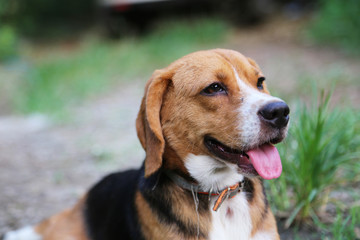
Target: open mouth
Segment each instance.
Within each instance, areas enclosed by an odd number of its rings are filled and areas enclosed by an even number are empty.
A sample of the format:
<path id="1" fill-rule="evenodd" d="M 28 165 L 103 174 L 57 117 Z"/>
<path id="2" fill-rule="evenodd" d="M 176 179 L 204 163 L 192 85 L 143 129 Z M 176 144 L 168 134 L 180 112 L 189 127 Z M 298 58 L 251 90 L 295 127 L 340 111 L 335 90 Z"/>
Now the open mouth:
<path id="1" fill-rule="evenodd" d="M 209 136 L 205 136 L 204 141 L 205 145 L 210 152 L 216 157 L 229 162 L 235 164 L 240 168 L 243 173 L 251 175 L 259 175 L 265 179 L 270 179 L 277 178 L 281 175 L 282 169 L 281 161 L 279 154 L 277 150 L 272 144 L 268 143 L 264 144 L 252 149 L 245 151 L 234 149 Z"/>

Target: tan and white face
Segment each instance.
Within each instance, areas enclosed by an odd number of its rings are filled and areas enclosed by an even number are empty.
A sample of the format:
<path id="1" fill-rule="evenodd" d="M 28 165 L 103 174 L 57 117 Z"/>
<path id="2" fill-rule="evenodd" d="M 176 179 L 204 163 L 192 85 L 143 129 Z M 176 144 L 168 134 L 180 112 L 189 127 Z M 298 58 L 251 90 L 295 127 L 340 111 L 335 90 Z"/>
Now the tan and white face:
<path id="1" fill-rule="evenodd" d="M 237 52 L 229 50 L 211 50 L 191 54 L 184 57 L 172 64 L 162 72 L 167 82 L 163 95 L 160 115 L 162 132 L 165 142 L 164 163 L 167 168 L 182 169 L 201 182 L 197 175 L 210 175 L 218 172 L 219 181 L 224 181 L 223 177 L 232 175 L 228 171 L 234 172 L 238 175 L 257 176 L 258 174 L 267 179 L 278 177 L 280 169 L 269 170 L 269 168 L 282 168 L 278 158 L 267 155 L 277 154 L 271 145 L 283 140 L 287 132 L 289 117 L 289 107 L 280 99 L 269 95 L 263 74 L 256 63 Z M 264 164 L 268 166 L 256 166 Z"/>

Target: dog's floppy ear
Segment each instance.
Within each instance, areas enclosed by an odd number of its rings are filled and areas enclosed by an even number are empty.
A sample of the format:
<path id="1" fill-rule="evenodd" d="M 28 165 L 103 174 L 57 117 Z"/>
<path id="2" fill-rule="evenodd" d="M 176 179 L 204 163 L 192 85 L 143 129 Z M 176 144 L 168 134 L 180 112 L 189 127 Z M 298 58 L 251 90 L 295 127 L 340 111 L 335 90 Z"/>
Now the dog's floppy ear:
<path id="1" fill-rule="evenodd" d="M 162 165 L 162 157 L 164 152 L 165 144 L 160 118 L 160 113 L 163 102 L 163 98 L 166 91 L 172 75 L 171 71 L 161 70 L 156 70 L 145 86 L 145 92 L 137 118 L 136 123 L 137 134 L 142 146 L 146 150 L 145 169 L 145 177 L 148 177 L 157 171 Z"/>

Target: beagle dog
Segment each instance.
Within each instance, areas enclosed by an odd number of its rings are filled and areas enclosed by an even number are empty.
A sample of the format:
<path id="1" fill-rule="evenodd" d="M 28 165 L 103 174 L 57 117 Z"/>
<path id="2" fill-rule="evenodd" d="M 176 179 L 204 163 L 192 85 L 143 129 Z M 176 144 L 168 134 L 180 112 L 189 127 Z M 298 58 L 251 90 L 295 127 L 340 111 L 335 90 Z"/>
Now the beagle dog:
<path id="1" fill-rule="evenodd" d="M 289 118 L 289 108 L 284 101 L 270 95 L 265 82 L 265 78 L 256 62 L 235 51 L 222 49 L 216 49 L 192 53 L 178 60 L 161 70 L 156 70 L 146 85 L 145 92 L 136 122 L 137 134 L 142 146 L 147 153 L 143 166 L 139 169 L 115 173 L 106 177 L 89 190 L 75 206 L 48 219 L 33 227 L 28 227 L 8 233 L 4 236 L 4 240 L 107 240 L 130 239 L 245 239 L 260 240 L 279 239 L 276 222 L 267 202 L 262 180 L 280 177 L 282 167 L 279 154 L 274 144 L 281 142 L 287 134 Z"/>

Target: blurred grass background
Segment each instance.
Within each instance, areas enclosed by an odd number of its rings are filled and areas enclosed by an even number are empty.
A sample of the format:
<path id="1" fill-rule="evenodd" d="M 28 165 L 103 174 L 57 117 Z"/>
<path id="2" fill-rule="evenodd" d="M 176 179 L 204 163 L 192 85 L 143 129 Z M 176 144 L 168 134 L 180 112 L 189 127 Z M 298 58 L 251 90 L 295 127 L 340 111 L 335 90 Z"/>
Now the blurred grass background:
<path id="1" fill-rule="evenodd" d="M 359 113 L 348 107 L 338 108 L 329 108 L 329 103 L 331 96 L 331 92 L 322 91 L 319 95 L 313 92 L 312 104 L 308 105 L 298 102 L 296 107 L 292 108 L 292 124 L 286 141 L 278 147 L 283 164 L 283 173 L 281 177 L 267 183 L 275 214 L 283 217 L 285 229 L 294 226 L 311 226 L 315 224 L 322 233 L 316 235 L 315 239 L 320 237 L 327 238 L 331 236 L 335 239 L 357 239 L 356 232 L 360 223 L 359 218 L 352 214 L 360 210 L 359 200 L 360 192 L 351 189 L 360 182 L 359 176 L 360 168 L 359 160 L 360 150 Z M 347 192 L 352 194 L 352 201 L 345 203 L 335 196 L 341 192 Z M 330 227 L 322 222 L 333 223 Z"/>
<path id="2" fill-rule="evenodd" d="M 308 31 L 311 38 L 319 44 L 333 45 L 341 48 L 349 54 L 360 55 L 360 50 L 359 46 L 360 42 L 360 33 L 359 29 L 360 25 L 359 11 L 360 7 L 360 2 L 356 0 L 348 0 L 344 1 L 340 0 L 319 0 L 320 7 L 309 27 Z"/>
<path id="3" fill-rule="evenodd" d="M 115 86 L 122 84 L 130 84 L 136 79 L 147 79 L 154 69 L 163 67 L 178 58 L 193 51 L 221 46 L 228 46 L 227 42 L 239 31 L 248 31 L 267 21 L 280 13 L 286 16 L 283 21 L 302 21 L 300 30 L 296 34 L 295 43 L 334 53 L 350 62 L 358 63 L 360 44 L 360 0 L 334 0 L 302 1 L 274 1 L 275 10 L 257 15 L 249 16 L 246 21 L 235 21 L 218 14 L 209 13 L 194 17 L 174 17 L 156 21 L 144 33 L 125 35 L 116 40 L 105 37 L 95 17 L 97 8 L 95 3 L 83 0 L 79 1 L 57 1 L 33 0 L 28 2 L 0 0 L 0 115 L 17 114 L 22 115 L 40 113 L 52 116 L 62 115 L 70 107 L 110 91 Z M 277 92 L 292 105 L 292 123 L 287 140 L 278 147 L 283 161 L 283 175 L 278 179 L 266 182 L 272 207 L 280 223 L 280 230 L 291 235 L 291 239 L 360 239 L 360 211 L 359 172 L 360 130 L 358 104 L 353 102 L 345 107 L 341 101 L 331 101 L 332 90 L 338 88 L 359 88 L 359 76 L 344 73 L 343 63 L 334 62 L 334 69 L 317 74 L 307 73 L 298 76 L 288 93 Z M 344 194 L 348 197 L 344 204 L 342 197 Z M 227 7 L 231 7 L 234 1 L 229 1 Z M 333 98 L 339 98 L 335 92 Z"/>
<path id="4" fill-rule="evenodd" d="M 197 19 L 196 21 L 168 22 L 156 28 L 152 33 L 141 38 L 126 38 L 119 42 L 100 39 L 94 36 L 84 39 L 76 50 L 64 56 L 59 52 L 33 62 L 19 86 L 20 91 L 15 93 L 13 101 L 16 110 L 24 113 L 39 112 L 53 113 L 55 111 L 61 111 L 66 105 L 86 98 L 90 95 L 98 94 L 107 90 L 120 81 L 124 81 L 134 78 L 145 78 L 151 75 L 152 71 L 173 61 L 187 53 L 200 49 L 204 49 L 224 39 L 226 28 L 226 22 L 211 19 Z"/>

